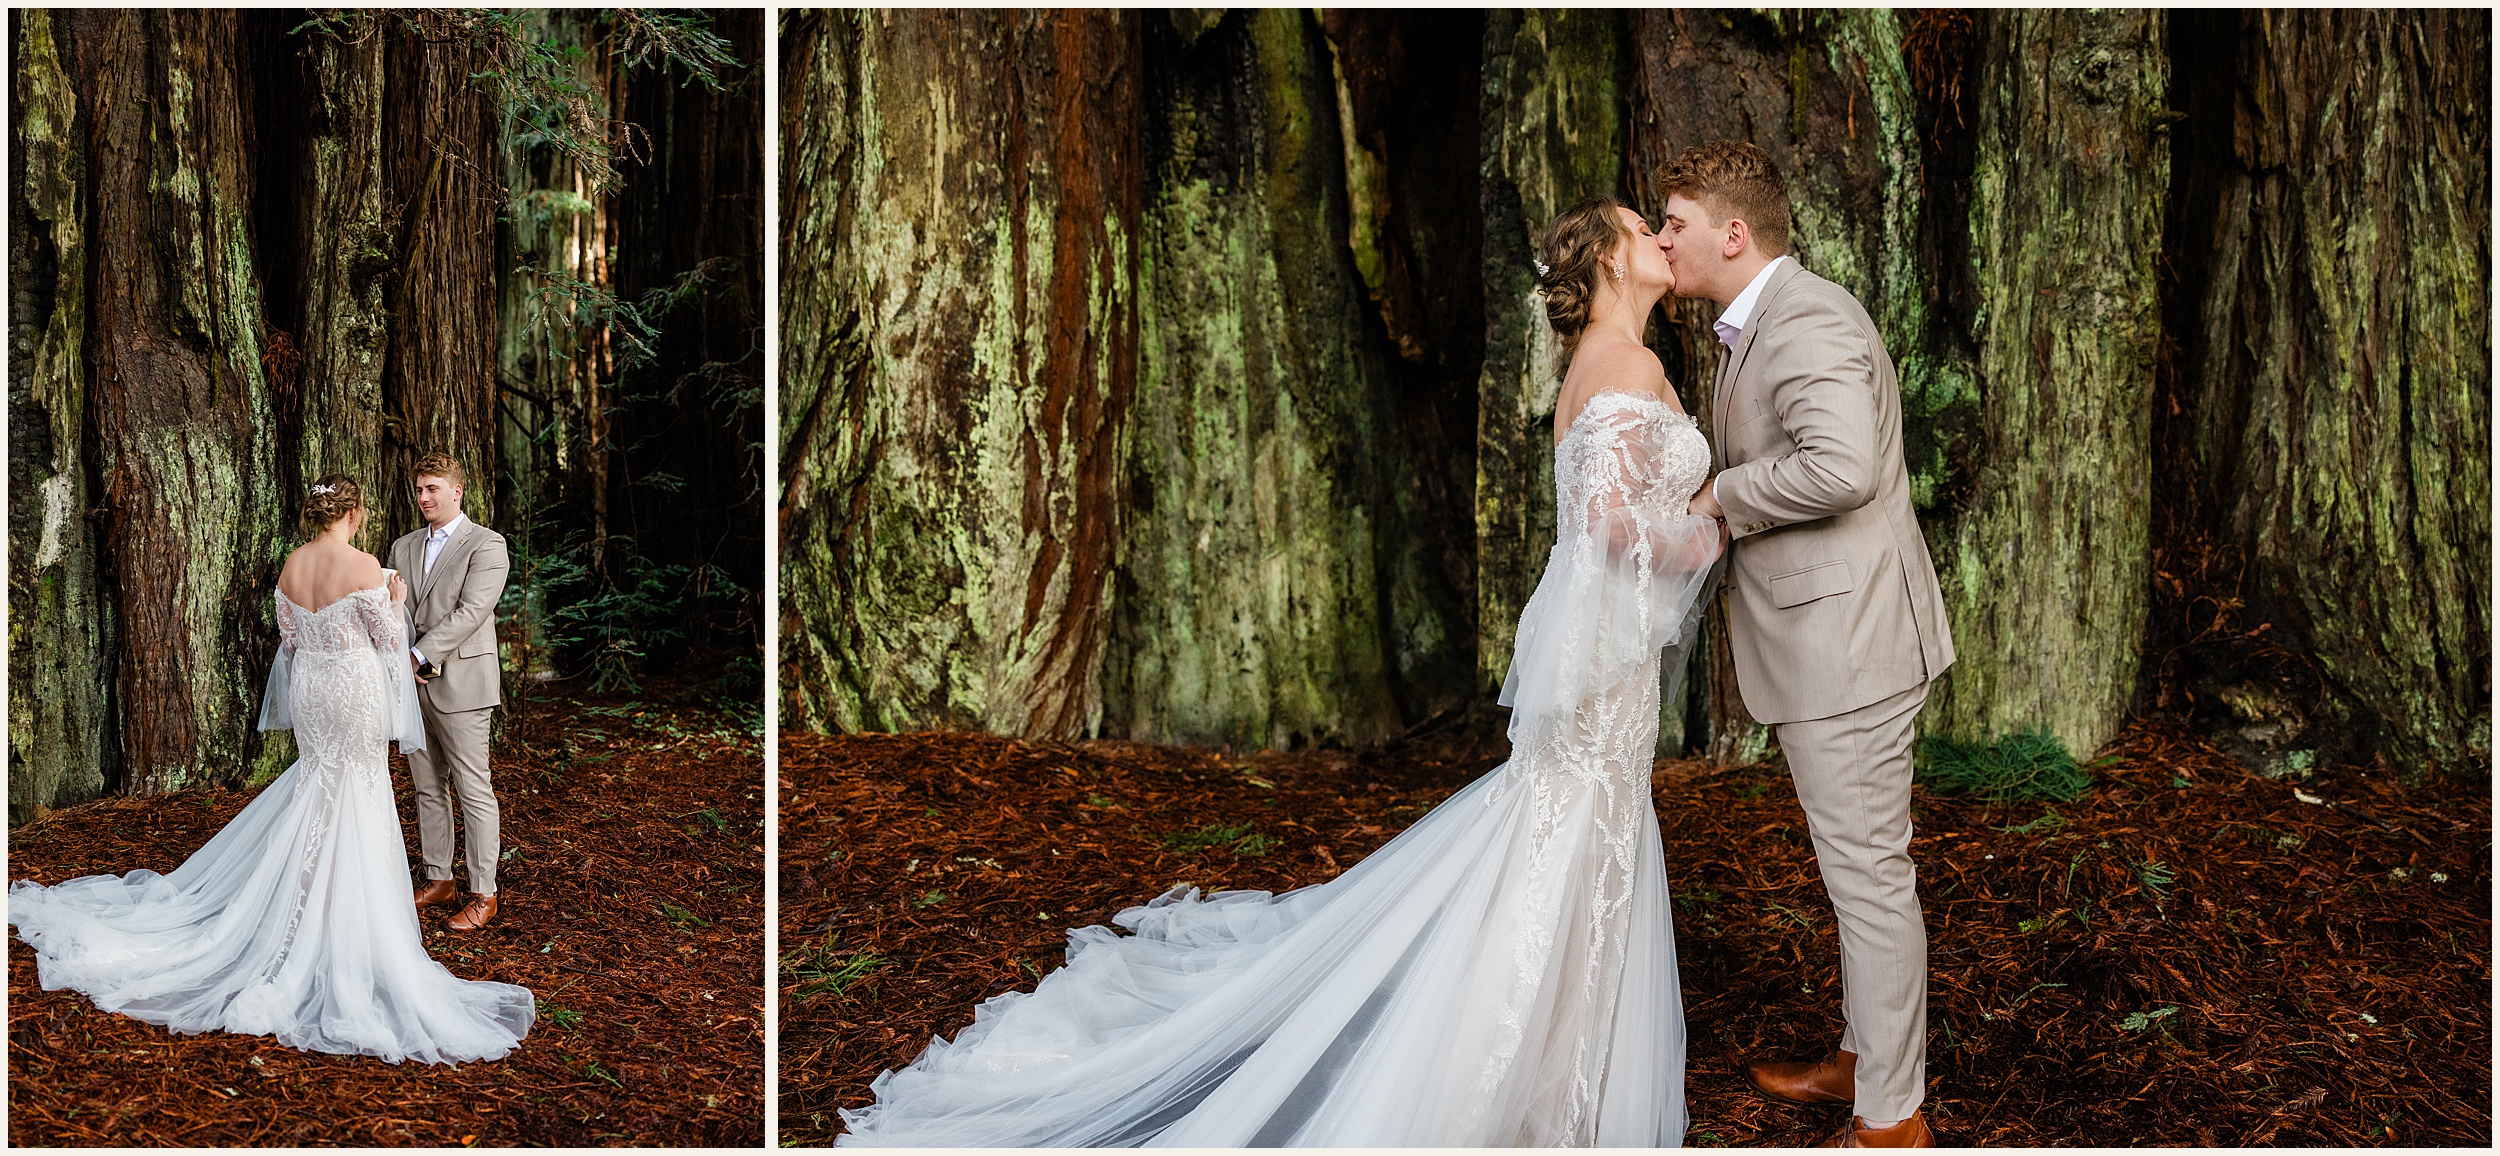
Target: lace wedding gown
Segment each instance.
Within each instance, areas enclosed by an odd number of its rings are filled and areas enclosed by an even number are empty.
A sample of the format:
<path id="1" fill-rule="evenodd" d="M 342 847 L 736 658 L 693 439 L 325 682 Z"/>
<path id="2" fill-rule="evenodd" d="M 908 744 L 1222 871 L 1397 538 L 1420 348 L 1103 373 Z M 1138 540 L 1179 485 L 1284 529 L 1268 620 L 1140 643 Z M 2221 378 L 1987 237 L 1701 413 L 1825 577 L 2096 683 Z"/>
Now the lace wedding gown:
<path id="1" fill-rule="evenodd" d="M 1661 844 L 1650 792 L 1663 648 L 1678 671 L 1718 539 L 1715 524 L 1686 510 L 1710 458 L 1694 422 L 1652 396 L 1598 393 L 1555 448 L 1559 538 L 1521 622 L 1502 701 L 1512 707 L 1513 755 L 1333 881 L 1284 893 L 1179 889 L 1113 917 L 1133 936 L 1094 926 L 1071 931 L 1066 965 L 1028 993 L 1006 993 L 978 1006 L 972 1026 L 874 1082 L 875 1105 L 845 1112 L 844 1144 L 928 1146 L 1668 1146 L 1682 1139 L 1684 1032 Z"/>
<path id="2" fill-rule="evenodd" d="M 378 586 L 308 612 L 275 595 L 282 643 L 264 703 L 261 729 L 295 729 L 299 760 L 174 872 L 82 877 L 51 887 L 21 880 L 10 888 L 7 917 L 37 954 L 42 987 L 83 991 L 97 1006 L 188 1034 L 213 1030 L 273 1036 L 291 1048 L 443 1063 L 501 1058 L 526 1034 L 534 1018 L 533 996 L 519 985 L 459 980 L 425 952 L 386 760 L 390 740 L 414 750 L 423 744 L 401 615 Z"/>

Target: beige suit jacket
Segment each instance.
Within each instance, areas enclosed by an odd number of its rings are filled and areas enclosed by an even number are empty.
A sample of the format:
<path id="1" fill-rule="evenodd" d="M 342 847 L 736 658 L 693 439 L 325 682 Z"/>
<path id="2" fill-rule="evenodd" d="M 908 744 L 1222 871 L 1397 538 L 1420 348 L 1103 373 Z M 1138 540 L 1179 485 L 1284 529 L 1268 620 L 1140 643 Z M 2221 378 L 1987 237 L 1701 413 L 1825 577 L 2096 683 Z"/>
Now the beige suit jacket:
<path id="1" fill-rule="evenodd" d="M 405 606 L 412 647 L 443 667 L 441 675 L 418 688 L 420 697 L 437 712 L 465 711 L 497 706 L 501 701 L 501 673 L 494 614 L 510 567 L 504 537 L 465 519 L 441 550 L 430 572 L 424 565 L 425 527 L 397 539 L 390 548 L 390 560 L 410 589 Z"/>
<path id="2" fill-rule="evenodd" d="M 1790 262 L 1772 275 L 1719 371 L 1712 415 L 1721 471 L 1715 490 L 1734 539 L 1728 573 L 1730 638 L 1741 697 L 1756 721 L 1779 724 L 1831 717 L 1881 700 L 1942 674 L 1954 660 L 1950 631 L 1932 562 L 1914 514 L 1903 453 L 1899 391 L 1893 365 L 1868 314 L 1846 290 Z"/>

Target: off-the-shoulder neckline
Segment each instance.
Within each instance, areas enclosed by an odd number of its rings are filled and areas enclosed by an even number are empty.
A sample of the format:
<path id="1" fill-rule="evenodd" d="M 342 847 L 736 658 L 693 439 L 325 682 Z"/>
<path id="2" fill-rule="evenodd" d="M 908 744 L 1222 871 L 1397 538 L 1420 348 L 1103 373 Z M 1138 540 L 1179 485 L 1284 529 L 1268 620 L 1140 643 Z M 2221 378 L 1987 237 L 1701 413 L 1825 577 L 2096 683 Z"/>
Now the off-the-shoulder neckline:
<path id="1" fill-rule="evenodd" d="M 357 589 L 341 595 L 317 609 L 307 608 L 287 594 L 282 588 L 272 587 L 275 595 L 308 614 L 319 615 L 347 600 L 362 595 L 380 592 L 387 593 L 388 583 L 387 577 L 385 582 L 369 588 Z"/>
<path id="2" fill-rule="evenodd" d="M 1617 389 L 1604 389 L 1590 394 L 1583 402 L 1571 425 L 1565 430 L 1566 437 L 1573 431 L 1579 428 L 1582 420 L 1595 408 L 1602 398 L 1621 398 L 1629 402 L 1644 403 L 1668 410 L 1671 416 L 1678 417 L 1697 427 L 1698 423 L 1696 418 L 1669 404 L 1666 400 L 1651 393 Z"/>

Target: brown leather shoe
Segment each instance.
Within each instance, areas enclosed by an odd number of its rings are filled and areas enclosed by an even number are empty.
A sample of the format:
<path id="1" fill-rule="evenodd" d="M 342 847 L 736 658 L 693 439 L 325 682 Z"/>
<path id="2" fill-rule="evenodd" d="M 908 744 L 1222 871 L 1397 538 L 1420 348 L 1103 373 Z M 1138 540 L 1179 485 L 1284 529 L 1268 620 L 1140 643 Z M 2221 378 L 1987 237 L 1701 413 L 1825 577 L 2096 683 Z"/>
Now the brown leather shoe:
<path id="1" fill-rule="evenodd" d="M 1909 1117 L 1886 1129 L 1868 1129 L 1863 1118 L 1853 1115 L 1849 1124 L 1832 1140 L 1822 1147 L 1900 1148 L 1937 1146 L 1935 1138 L 1921 1111 L 1914 1111 Z"/>
<path id="2" fill-rule="evenodd" d="M 415 892 L 414 899 L 416 906 L 423 907 L 452 902 L 457 896 L 457 890 L 450 879 L 436 879 L 428 881 L 426 885 Z"/>
<path id="3" fill-rule="evenodd" d="M 1756 1061 L 1745 1064 L 1745 1074 L 1755 1088 L 1769 1096 L 1801 1104 L 1855 1103 L 1854 1073 L 1857 1058 L 1854 1053 L 1842 1049 L 1832 1059 L 1816 1063 Z"/>
<path id="4" fill-rule="evenodd" d="M 462 932 L 475 930 L 484 926 L 494 918 L 498 910 L 498 897 L 494 895 L 474 895 L 463 909 L 448 922 L 449 929 Z"/>

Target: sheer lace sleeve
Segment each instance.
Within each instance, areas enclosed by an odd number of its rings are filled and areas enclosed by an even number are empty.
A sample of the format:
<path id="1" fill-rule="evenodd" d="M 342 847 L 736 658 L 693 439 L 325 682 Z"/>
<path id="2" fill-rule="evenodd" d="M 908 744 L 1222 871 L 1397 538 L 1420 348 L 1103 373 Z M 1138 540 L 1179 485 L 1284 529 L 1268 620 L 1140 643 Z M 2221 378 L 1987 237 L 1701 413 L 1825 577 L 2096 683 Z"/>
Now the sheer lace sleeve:
<path id="1" fill-rule="evenodd" d="M 1660 656 L 1677 672 L 1699 622 L 1697 610 L 1722 550 L 1716 522 L 1691 512 L 1688 505 L 1708 467 L 1708 446 L 1688 419 L 1653 398 L 1603 394 L 1593 399 L 1557 449 L 1557 538 L 1544 579 L 1522 615 L 1512 664 L 1500 700 L 1514 710 L 1514 728 L 1527 716 L 1568 717 L 1577 704 L 1610 689 Z"/>
<path id="2" fill-rule="evenodd" d="M 292 659 L 297 646 L 298 610 L 283 593 L 273 591 L 276 619 L 280 634 L 280 643 L 265 684 L 262 709 L 256 728 L 263 731 L 292 729 L 291 708 L 289 699 Z"/>
<path id="3" fill-rule="evenodd" d="M 403 753 L 425 749 L 425 737 L 409 655 L 405 614 L 386 597 L 359 597 L 353 612 L 374 647 L 383 672 L 389 738 L 398 743 Z"/>

